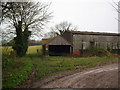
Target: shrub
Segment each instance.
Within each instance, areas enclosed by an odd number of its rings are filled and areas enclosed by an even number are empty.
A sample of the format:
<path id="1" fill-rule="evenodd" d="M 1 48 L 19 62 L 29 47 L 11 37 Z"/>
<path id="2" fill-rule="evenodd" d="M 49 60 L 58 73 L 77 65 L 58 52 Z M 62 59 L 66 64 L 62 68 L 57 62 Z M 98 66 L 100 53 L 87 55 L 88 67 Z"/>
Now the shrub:
<path id="1" fill-rule="evenodd" d="M 102 48 L 93 48 L 91 49 L 85 50 L 83 51 L 83 55 L 82 56 L 86 57 L 97 56 L 101 56 L 99 57 L 104 56 L 110 56 L 110 52 Z"/>
<path id="2" fill-rule="evenodd" d="M 31 73 L 33 65 L 32 63 L 29 63 L 23 66 L 18 67 L 20 68 L 16 68 L 16 70 L 11 71 L 7 72 L 7 75 L 4 74 L 4 76 L 2 80 L 3 82 L 3 86 L 4 90 L 6 88 L 16 88 L 17 87 L 24 82 L 26 81 L 24 80 L 27 80 L 30 73 Z"/>
<path id="3" fill-rule="evenodd" d="M 9 57 L 10 56 L 4 55 L 2 58 L 2 67 L 3 69 L 8 67 L 14 64 L 15 63 L 14 59 Z"/>
<path id="4" fill-rule="evenodd" d="M 111 53 L 105 49 L 99 48 L 100 49 L 96 49 L 96 56 L 110 56 Z"/>

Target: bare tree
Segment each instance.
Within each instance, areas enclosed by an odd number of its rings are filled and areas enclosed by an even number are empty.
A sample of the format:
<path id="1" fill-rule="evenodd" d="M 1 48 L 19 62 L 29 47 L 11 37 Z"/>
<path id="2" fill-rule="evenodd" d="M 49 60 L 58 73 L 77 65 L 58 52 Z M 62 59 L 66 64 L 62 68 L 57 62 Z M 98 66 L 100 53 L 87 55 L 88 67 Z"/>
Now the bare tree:
<path id="1" fill-rule="evenodd" d="M 54 33 L 55 31 L 57 35 L 61 35 L 66 31 L 72 31 L 77 30 L 77 26 L 73 26 L 72 23 L 70 23 L 66 21 L 62 22 L 61 23 L 56 25 L 53 27 L 51 27 L 51 29 Z"/>
<path id="2" fill-rule="evenodd" d="M 6 22 L 10 24 L 9 26 L 15 29 L 15 33 L 16 37 L 14 37 L 14 42 L 13 49 L 17 52 L 18 56 L 24 56 L 27 50 L 28 46 L 28 40 L 31 35 L 40 35 L 41 30 L 43 29 L 45 25 L 49 20 L 51 17 L 51 12 L 47 12 L 49 11 L 49 8 L 50 4 L 46 4 L 41 2 L 32 2 L 28 1 L 26 2 L 2 2 L 2 22 Z"/>
<path id="3" fill-rule="evenodd" d="M 118 11 L 118 18 L 114 18 L 118 21 L 118 33 L 120 33 L 120 1 L 117 3 L 113 1 L 113 4 L 110 3 L 112 7 L 116 10 L 117 13 Z M 119 39 L 119 38 L 118 37 L 118 39 Z"/>
<path id="4" fill-rule="evenodd" d="M 116 10 L 114 11 L 118 12 L 119 15 L 120 11 L 120 0 L 118 3 L 113 1 L 113 3 L 107 2 Z M 118 19 L 116 17 L 115 19 L 119 21 L 120 22 L 119 16 Z"/>
<path id="5" fill-rule="evenodd" d="M 43 35 L 43 38 L 52 38 L 56 36 L 57 36 L 56 32 L 51 31 L 46 33 Z"/>

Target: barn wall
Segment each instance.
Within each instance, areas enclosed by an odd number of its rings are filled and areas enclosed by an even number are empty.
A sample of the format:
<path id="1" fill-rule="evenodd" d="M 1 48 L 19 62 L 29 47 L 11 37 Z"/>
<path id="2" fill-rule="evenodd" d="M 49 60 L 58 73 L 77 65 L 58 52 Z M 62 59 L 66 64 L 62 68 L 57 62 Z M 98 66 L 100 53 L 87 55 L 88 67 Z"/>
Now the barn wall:
<path id="1" fill-rule="evenodd" d="M 113 48 L 114 49 L 118 49 L 117 46 L 118 40 L 119 42 L 119 48 L 120 46 L 120 37 L 116 36 L 109 36 L 95 35 L 86 35 L 74 34 L 73 37 L 73 44 L 74 50 L 79 49 L 81 49 L 82 47 L 82 43 L 83 41 L 83 49 L 88 49 L 90 46 L 90 41 L 94 41 L 93 40 L 95 41 L 95 46 L 98 47 L 107 49 L 107 46 L 112 49 Z M 119 41 L 118 39 L 119 37 Z"/>
<path id="2" fill-rule="evenodd" d="M 65 32 L 62 36 L 68 41 L 72 44 L 73 42 L 73 36 L 71 32 Z"/>

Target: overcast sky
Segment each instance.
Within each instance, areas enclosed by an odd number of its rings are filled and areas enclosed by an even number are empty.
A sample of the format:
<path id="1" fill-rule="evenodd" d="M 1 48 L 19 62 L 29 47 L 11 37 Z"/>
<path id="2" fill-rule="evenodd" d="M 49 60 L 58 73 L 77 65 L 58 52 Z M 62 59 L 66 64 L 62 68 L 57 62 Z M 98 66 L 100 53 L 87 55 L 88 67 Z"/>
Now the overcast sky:
<path id="1" fill-rule="evenodd" d="M 119 0 L 88 0 L 43 0 L 41 1 L 48 2 L 52 2 L 51 7 L 52 12 L 53 10 L 53 16 L 55 16 L 51 19 L 51 23 L 48 26 L 47 30 L 49 30 L 49 27 L 54 26 L 54 25 L 59 23 L 63 21 L 67 21 L 73 23 L 73 25 L 77 25 L 80 31 L 85 31 L 102 32 L 106 32 L 117 33 L 118 31 L 118 22 L 115 18 L 119 17 L 118 16 L 118 14 L 113 7 L 108 3 L 112 3 L 114 6 L 113 1 L 118 2 Z"/>
<path id="2" fill-rule="evenodd" d="M 53 11 L 53 17 L 50 21 L 50 23 L 45 26 L 47 26 L 44 32 L 46 32 L 50 31 L 50 27 L 54 26 L 55 25 L 61 23 L 59 22 L 67 21 L 72 23 L 73 25 L 78 26 L 78 30 L 81 31 L 88 31 L 99 32 L 103 32 L 118 33 L 118 21 L 114 18 L 118 18 L 118 14 L 116 10 L 108 3 L 110 3 L 114 5 L 116 4 L 113 4 L 113 1 L 117 3 L 118 3 L 119 0 L 33 0 L 39 2 L 40 1 L 47 2 L 47 3 L 51 2 L 50 10 Z M 4 26 L 3 24 L 1 28 L 4 28 Z M 39 38 L 35 38 L 33 39 L 38 39 L 39 41 Z"/>

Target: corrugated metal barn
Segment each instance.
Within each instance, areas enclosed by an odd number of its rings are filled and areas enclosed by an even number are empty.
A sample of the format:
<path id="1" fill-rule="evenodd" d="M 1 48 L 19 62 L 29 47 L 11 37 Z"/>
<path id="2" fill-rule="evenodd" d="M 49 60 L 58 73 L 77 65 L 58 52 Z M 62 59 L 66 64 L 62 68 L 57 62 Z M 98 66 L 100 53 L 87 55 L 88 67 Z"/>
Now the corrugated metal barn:
<path id="1" fill-rule="evenodd" d="M 120 49 L 120 34 L 112 33 L 105 33 L 93 32 L 89 32 L 73 31 L 66 31 L 63 35 L 54 37 L 54 38 L 47 39 L 43 39 L 42 41 L 43 45 L 43 53 L 44 55 L 57 56 L 75 55 L 80 55 L 81 49 L 86 50 L 84 49 L 89 49 L 91 46 L 92 45 L 96 47 L 101 48 L 108 49 L 106 48 L 113 49 Z"/>

